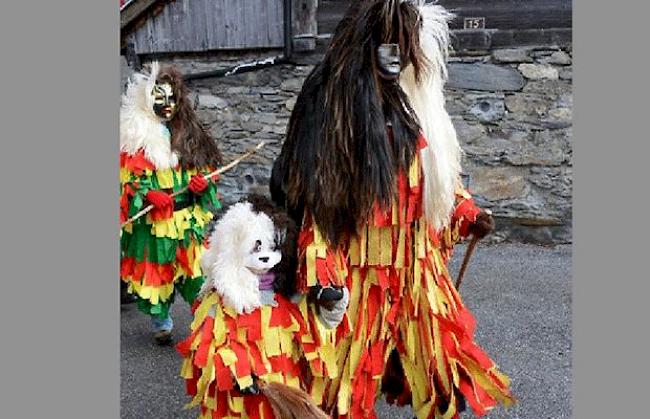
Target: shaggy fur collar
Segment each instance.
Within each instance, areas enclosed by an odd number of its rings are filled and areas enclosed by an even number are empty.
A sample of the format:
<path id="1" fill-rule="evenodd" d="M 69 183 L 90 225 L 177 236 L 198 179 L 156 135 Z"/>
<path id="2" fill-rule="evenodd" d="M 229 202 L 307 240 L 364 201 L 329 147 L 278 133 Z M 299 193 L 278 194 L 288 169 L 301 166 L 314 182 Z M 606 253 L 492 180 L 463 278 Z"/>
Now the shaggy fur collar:
<path id="1" fill-rule="evenodd" d="M 171 149 L 171 143 L 168 130 L 153 111 L 153 98 L 151 94 L 159 69 L 158 62 L 153 62 L 149 76 L 141 73 L 134 74 L 127 87 L 126 93 L 122 97 L 122 103 L 120 111 L 120 151 L 133 155 L 143 149 L 145 156 L 157 169 L 168 169 L 178 165 L 178 156 Z"/>
<path id="2" fill-rule="evenodd" d="M 461 171 L 461 151 L 453 124 L 445 108 L 443 89 L 447 76 L 446 62 L 448 55 L 449 36 L 448 21 L 454 16 L 441 6 L 428 4 L 419 7 L 423 22 L 420 37 L 421 47 L 428 60 L 427 70 L 418 84 L 415 80 L 413 69 L 410 65 L 402 73 L 399 84 L 408 96 L 411 106 L 416 113 L 428 146 L 420 151 L 420 155 L 424 180 L 424 211 L 429 224 L 438 230 L 448 225 L 455 205 L 455 190 Z"/>

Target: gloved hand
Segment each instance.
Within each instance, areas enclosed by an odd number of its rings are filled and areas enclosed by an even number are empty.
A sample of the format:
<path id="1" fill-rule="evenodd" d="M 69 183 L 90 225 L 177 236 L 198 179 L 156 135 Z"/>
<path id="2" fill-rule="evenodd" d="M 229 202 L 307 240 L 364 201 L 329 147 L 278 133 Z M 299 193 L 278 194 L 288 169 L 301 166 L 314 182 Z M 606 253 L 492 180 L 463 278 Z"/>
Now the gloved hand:
<path id="1" fill-rule="evenodd" d="M 172 197 L 168 194 L 162 191 L 156 190 L 151 190 L 147 192 L 145 197 L 148 202 L 152 204 L 155 208 L 156 213 L 152 214 L 155 218 L 168 218 L 173 215 L 174 201 Z"/>
<path id="2" fill-rule="evenodd" d="M 163 209 L 166 207 L 173 207 L 173 198 L 168 194 L 162 191 L 156 190 L 149 190 L 146 195 L 146 200 L 153 205 L 156 209 Z"/>
<path id="3" fill-rule="evenodd" d="M 343 298 L 344 294 L 342 288 L 326 287 L 322 287 L 321 285 L 317 285 L 309 288 L 309 297 L 318 307 L 322 307 L 328 310 L 331 310 L 337 302 Z"/>
<path id="4" fill-rule="evenodd" d="M 493 231 L 495 226 L 495 221 L 489 210 L 480 212 L 477 216 L 476 219 L 469 227 L 469 232 L 473 235 L 479 239 L 483 238 Z"/>
<path id="5" fill-rule="evenodd" d="M 257 382 L 257 376 L 253 375 L 252 374 L 253 384 L 249 386 L 242 389 L 239 389 L 239 385 L 235 382 L 235 388 L 236 388 L 244 395 L 257 395 L 260 393 L 259 386 Z"/>
<path id="6" fill-rule="evenodd" d="M 333 302 L 330 309 L 323 305 L 320 305 L 318 309 L 318 316 L 327 329 L 333 329 L 337 327 L 343 319 L 347 309 L 349 301 L 349 292 L 347 288 L 343 288 L 339 290 L 344 295 L 340 299 Z M 329 288 L 325 288 L 323 291 L 327 290 Z"/>
<path id="7" fill-rule="evenodd" d="M 203 193 L 208 187 L 208 181 L 202 174 L 198 174 L 193 176 L 190 180 L 188 187 L 190 191 L 197 195 Z"/>

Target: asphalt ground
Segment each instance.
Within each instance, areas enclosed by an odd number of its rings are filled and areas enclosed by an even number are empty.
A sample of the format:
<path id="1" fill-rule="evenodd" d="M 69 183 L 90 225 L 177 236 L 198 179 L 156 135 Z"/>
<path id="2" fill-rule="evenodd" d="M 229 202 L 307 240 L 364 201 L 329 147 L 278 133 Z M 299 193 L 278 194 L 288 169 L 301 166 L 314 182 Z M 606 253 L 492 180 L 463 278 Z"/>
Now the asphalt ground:
<path id="1" fill-rule="evenodd" d="M 472 258 L 461 288 L 464 301 L 478 319 L 476 340 L 512 380 L 512 390 L 519 403 L 509 409 L 497 408 L 484 417 L 491 419 L 502 418 L 556 419 L 571 418 L 571 246 L 560 246 L 552 248 L 515 244 L 479 245 Z M 190 400 L 185 393 L 184 382 L 179 376 L 181 358 L 172 347 L 157 347 L 151 340 L 149 319 L 137 311 L 133 304 L 121 308 L 121 417 L 125 419 L 189 419 L 198 417 L 196 410 L 184 410 L 182 406 Z M 179 301 L 174 305 L 175 338 L 178 342 L 187 335 L 191 318 L 187 304 Z M 397 408 L 378 401 L 377 410 L 379 418 L 413 418 L 410 408 Z M 465 251 L 464 246 L 458 246 L 450 269 L 455 276 Z M 465 413 L 462 418 L 475 417 L 470 413 Z"/>

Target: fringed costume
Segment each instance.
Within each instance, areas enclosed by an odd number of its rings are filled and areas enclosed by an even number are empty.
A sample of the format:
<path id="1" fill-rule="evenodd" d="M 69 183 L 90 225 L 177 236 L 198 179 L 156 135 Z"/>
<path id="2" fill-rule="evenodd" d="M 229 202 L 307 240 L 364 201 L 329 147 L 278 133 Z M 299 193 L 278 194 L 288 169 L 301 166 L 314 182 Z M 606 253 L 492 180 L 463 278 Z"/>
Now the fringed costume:
<path id="1" fill-rule="evenodd" d="M 199 261 L 204 250 L 204 231 L 212 216 L 211 211 L 220 208 L 215 181 L 204 177 L 220 163 L 220 155 L 213 140 L 202 130 L 187 99 L 187 91 L 178 72 L 172 68 L 161 70 L 155 62 L 150 75 L 136 74 L 127 89 L 121 108 L 120 169 L 121 196 L 120 203 L 120 219 L 122 223 L 149 205 L 154 204 L 155 209 L 124 226 L 121 233 L 121 279 L 128 283 L 130 292 L 136 295 L 139 309 L 153 317 L 155 323 L 167 320 L 171 323 L 169 312 L 177 291 L 188 302 L 192 303 L 203 282 Z M 171 198 L 171 194 L 189 187 L 187 191 Z M 171 329 L 170 323 L 162 328 Z"/>
<path id="2" fill-rule="evenodd" d="M 347 313 L 348 325 L 341 325 L 336 333 L 320 329 L 320 341 L 325 342 L 318 352 L 325 361 L 332 351 L 337 354 L 337 362 L 332 379 L 317 377 L 312 396 L 323 403 L 325 410 L 334 409 L 343 417 L 358 418 L 374 418 L 374 407 L 389 354 L 396 348 L 406 382 L 389 384 L 402 390 L 391 397 L 409 400 L 418 418 L 439 417 L 455 417 L 458 391 L 464 396 L 476 414 L 481 415 L 498 402 L 509 404 L 508 380 L 473 340 L 475 320 L 463 304 L 446 268 L 454 243 L 465 236 L 479 211 L 465 190 L 458 188 L 459 203 L 450 226 L 436 234 L 428 225 L 422 214 L 422 180 L 421 169 L 416 158 L 408 175 L 403 173 L 398 178 L 398 193 L 389 212 L 377 210 L 358 235 L 352 236 L 340 249 L 349 264 L 343 269 L 318 269 L 329 264 L 326 252 L 321 258 L 317 249 L 322 248 L 323 240 L 300 242 L 300 255 L 307 286 L 313 285 L 311 277 L 325 285 L 332 280 L 337 284 L 340 276 L 345 276 L 345 284 L 350 291 L 350 303 Z M 304 228 L 320 236 L 313 224 L 308 223 Z"/>
<path id="3" fill-rule="evenodd" d="M 218 242 L 210 244 L 201 263 L 207 279 L 200 296 L 193 307 L 194 315 L 190 335 L 176 347 L 184 359 L 181 374 L 186 381 L 186 391 L 193 398 L 187 407 L 200 406 L 200 419 L 235 418 L 268 419 L 290 417 L 313 419 L 326 417 L 303 391 L 302 372 L 308 370 L 303 344 L 312 349 L 311 359 L 316 357 L 314 341 L 308 332 L 306 299 L 300 297 L 295 304 L 285 294 L 293 294 L 296 285 L 287 283 L 280 260 L 295 252 L 296 225 L 285 214 L 267 213 L 273 204 L 266 205 L 257 196 L 252 203 L 246 201 L 233 205 L 217 223 L 213 235 L 219 238 Z M 288 411 L 292 416 L 283 416 L 282 411 Z"/>
<path id="4" fill-rule="evenodd" d="M 509 381 L 474 341 L 475 320 L 456 291 L 446 267 L 455 242 L 467 236 L 481 211 L 460 184 L 460 150 L 442 95 L 448 39 L 447 14 L 441 6 L 425 5 L 418 7 L 410 2 L 370 0 L 353 4 L 337 28 L 323 60 L 307 78 L 292 114 L 287 138 L 273 171 L 271 188 L 275 200 L 285 205 L 301 226 L 297 263 L 298 281 L 304 291 L 315 286 L 346 286 L 350 294 L 346 317 L 336 330 L 322 329 L 311 305 L 309 321 L 321 363 L 312 361 L 311 396 L 328 412 L 348 418 L 375 418 L 374 405 L 382 390 L 392 402 L 410 403 L 418 418 L 456 418 L 463 398 L 478 416 L 500 403 L 508 405 L 514 401 L 509 391 Z M 397 80 L 392 64 L 402 65 Z M 391 49 L 399 51 L 397 57 L 391 56 Z"/>
<path id="5" fill-rule="evenodd" d="M 274 418 L 271 406 L 263 394 L 245 394 L 240 391 L 253 385 L 253 376 L 264 383 L 279 382 L 295 388 L 300 388 L 300 370 L 301 354 L 297 345 L 306 329 L 299 307 L 280 295 L 276 297 L 277 307 L 263 306 L 248 314 L 238 314 L 234 309 L 224 306 L 218 293 L 213 292 L 200 301 L 194 315 L 190 336 L 176 347 L 184 358 L 181 375 L 186 381 L 186 391 L 193 398 L 188 407 L 201 406 L 199 419 L 206 419 L 230 417 L 235 418 L 267 419 Z"/>

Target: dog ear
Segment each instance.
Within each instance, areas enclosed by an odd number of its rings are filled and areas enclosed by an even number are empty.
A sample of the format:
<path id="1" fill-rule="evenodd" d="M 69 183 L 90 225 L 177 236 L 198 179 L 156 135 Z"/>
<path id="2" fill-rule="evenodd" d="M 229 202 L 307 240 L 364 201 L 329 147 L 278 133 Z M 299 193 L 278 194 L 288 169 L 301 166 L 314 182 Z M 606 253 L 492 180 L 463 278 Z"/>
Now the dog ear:
<path id="1" fill-rule="evenodd" d="M 274 225 L 277 231 L 283 231 L 282 240 L 278 245 L 282 255 L 282 260 L 272 269 L 276 277 L 274 285 L 275 291 L 286 297 L 290 297 L 297 292 L 295 273 L 297 266 L 297 243 L 298 229 L 296 223 L 283 211 L 278 211 L 273 214 Z"/>

